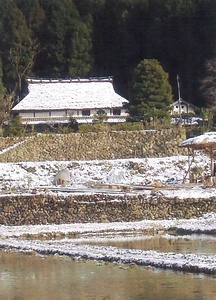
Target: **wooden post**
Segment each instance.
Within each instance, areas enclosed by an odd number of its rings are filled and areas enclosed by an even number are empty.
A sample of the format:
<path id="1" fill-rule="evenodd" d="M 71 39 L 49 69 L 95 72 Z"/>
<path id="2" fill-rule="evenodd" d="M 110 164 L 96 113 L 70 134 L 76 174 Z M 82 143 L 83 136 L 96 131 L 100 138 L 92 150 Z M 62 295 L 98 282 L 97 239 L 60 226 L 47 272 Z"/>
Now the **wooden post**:
<path id="1" fill-rule="evenodd" d="M 211 169 L 211 175 L 213 178 L 214 174 L 213 161 L 213 146 L 211 146 L 210 151 L 211 167 L 210 165 Z"/>

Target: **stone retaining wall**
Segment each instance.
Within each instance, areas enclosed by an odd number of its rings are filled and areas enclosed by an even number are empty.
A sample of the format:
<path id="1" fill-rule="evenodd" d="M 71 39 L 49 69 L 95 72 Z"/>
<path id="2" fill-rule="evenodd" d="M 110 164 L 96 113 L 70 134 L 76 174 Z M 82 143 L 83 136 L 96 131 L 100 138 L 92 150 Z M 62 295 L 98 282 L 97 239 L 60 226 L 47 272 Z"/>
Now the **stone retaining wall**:
<path id="1" fill-rule="evenodd" d="M 22 139 L 8 139 L 0 138 L 0 150 L 5 147 L 15 144 L 15 148 L 10 148 L 5 152 L 0 154 L 0 162 L 38 161 L 53 160 L 81 160 L 104 159 L 116 159 L 148 157 L 161 157 L 181 154 L 185 154 L 185 150 L 178 147 L 180 141 L 186 139 L 184 129 L 176 127 L 171 129 L 157 130 L 123 131 L 94 132 L 86 133 L 58 134 L 41 134 L 26 138 L 23 143 Z"/>
<path id="2" fill-rule="evenodd" d="M 147 219 L 188 218 L 201 215 L 206 212 L 216 211 L 216 202 L 214 198 L 208 199 L 189 199 L 185 200 L 175 199 L 168 199 L 160 197 L 145 198 L 145 196 L 130 196 L 125 194 L 124 196 L 115 196 L 99 194 L 90 195 L 68 196 L 48 195 L 39 195 L 1 196 L 0 205 L 0 224 L 9 225 L 36 224 L 54 224 L 82 222 L 105 222 L 128 221 L 135 221 Z M 185 150 L 178 147 L 180 141 L 185 139 L 185 131 L 180 128 L 172 128 L 174 129 L 143 131 L 119 131 L 83 133 L 76 133 L 64 135 L 51 134 L 47 135 L 43 134 L 24 139 L 0 139 L 0 150 L 9 147 L 7 151 L 0 153 L 0 162 L 36 161 L 55 160 L 81 160 L 104 159 L 111 159 L 143 157 L 161 157 L 181 154 L 185 154 Z"/>
<path id="3" fill-rule="evenodd" d="M 93 195 L 68 195 L 64 197 L 57 195 L 39 195 L 17 196 L 10 196 L 2 197 L 0 203 L 0 224 L 8 225 L 39 224 L 85 223 L 88 222 L 122 222 L 137 221 L 145 219 L 153 220 L 158 219 L 188 218 L 201 216 L 202 214 L 210 212 L 216 212 L 216 198 L 214 197 L 207 199 L 195 199 L 191 198 L 182 200 L 177 198 L 172 199 L 168 199 L 161 196 L 148 198 L 142 195 L 133 196 L 129 195 L 116 196 L 110 195 L 97 194 Z"/>
<path id="4" fill-rule="evenodd" d="M 2 151 L 4 149 L 14 145 L 26 139 L 23 137 L 24 138 L 18 137 L 5 137 L 7 138 L 0 137 L 0 151 Z"/>

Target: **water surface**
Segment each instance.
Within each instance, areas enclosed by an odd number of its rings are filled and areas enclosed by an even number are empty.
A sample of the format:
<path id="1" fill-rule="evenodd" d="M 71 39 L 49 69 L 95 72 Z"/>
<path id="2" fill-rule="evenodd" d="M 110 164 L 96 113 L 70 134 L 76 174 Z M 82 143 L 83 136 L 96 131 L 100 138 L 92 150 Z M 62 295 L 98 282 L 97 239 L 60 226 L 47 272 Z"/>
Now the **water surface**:
<path id="1" fill-rule="evenodd" d="M 178 300 L 211 300 L 216 299 L 216 278 L 209 276 L 175 272 L 142 267 L 126 266 L 119 264 L 106 264 L 93 261 L 75 261 L 68 257 L 54 256 L 40 256 L 33 253 L 30 254 L 10 251 L 6 251 L 0 250 L 0 299 L 9 300 L 84 300 L 82 299 L 92 300 L 169 300 L 173 299 Z"/>
<path id="2" fill-rule="evenodd" d="M 206 255 L 211 254 L 216 255 L 216 237 L 211 235 L 198 235 L 184 236 L 158 235 L 153 236 L 125 237 L 116 237 L 111 238 L 103 237 L 105 238 L 80 239 L 81 243 L 89 244 L 93 244 L 107 246 L 112 246 L 120 248 L 134 249 L 138 249 L 146 251 L 150 250 L 154 250 L 159 252 L 163 252 L 184 253 L 204 254 Z"/>

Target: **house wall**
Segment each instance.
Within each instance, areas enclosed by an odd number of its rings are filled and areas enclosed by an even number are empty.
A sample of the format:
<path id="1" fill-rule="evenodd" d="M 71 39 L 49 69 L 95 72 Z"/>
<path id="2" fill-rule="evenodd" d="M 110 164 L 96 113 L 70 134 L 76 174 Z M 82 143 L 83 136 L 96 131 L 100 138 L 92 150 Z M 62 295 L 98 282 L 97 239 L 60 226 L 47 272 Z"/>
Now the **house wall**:
<path id="1" fill-rule="evenodd" d="M 21 116 L 19 117 L 24 118 L 33 118 L 34 116 L 34 112 L 22 112 L 18 114 Z"/>
<path id="2" fill-rule="evenodd" d="M 72 116 L 76 117 L 74 116 L 79 116 L 79 110 L 68 110 L 67 109 L 66 114 L 68 117 Z"/>
<path id="3" fill-rule="evenodd" d="M 21 112 L 20 115 L 23 120 L 22 120 L 25 124 L 27 121 L 30 125 L 34 120 L 33 121 L 32 118 L 39 118 L 43 119 L 44 117 L 44 121 L 47 122 L 47 118 L 58 117 L 62 118 L 66 117 L 65 121 L 67 121 L 67 118 L 70 117 L 78 118 L 80 119 L 76 120 L 80 123 L 82 123 L 82 118 L 81 120 L 80 117 L 86 118 L 88 119 L 88 123 L 91 123 L 93 119 L 89 119 L 96 115 L 99 109 L 86 109 L 87 112 L 89 110 L 90 114 L 91 115 L 85 115 L 82 113 L 86 110 L 82 109 L 84 110 L 71 110 L 47 111 L 27 112 Z M 105 108 L 107 109 L 103 109 L 108 117 L 112 115 L 117 116 L 113 114 L 113 109 L 111 109 Z M 128 114 L 125 109 L 121 108 L 121 111 L 119 116 L 127 117 L 129 115 Z M 119 120 L 119 122 L 125 122 L 125 120 Z M 114 122 L 118 122 L 117 118 L 116 120 L 115 118 Z M 87 122 L 83 119 L 83 123 Z M 32 120 L 28 120 L 30 117 L 31 119 Z"/>
<path id="4" fill-rule="evenodd" d="M 50 114 L 51 117 L 62 117 L 66 116 L 66 111 L 51 111 Z"/>
<path id="5" fill-rule="evenodd" d="M 49 111 L 43 111 L 39 112 L 35 112 L 35 117 L 40 118 L 45 117 L 49 117 L 50 115 Z"/>
<path id="6" fill-rule="evenodd" d="M 113 116 L 113 108 L 109 109 L 110 108 L 108 108 L 101 109 L 106 112 L 104 113 L 108 116 Z M 73 111 L 71 110 L 72 115 L 75 117 L 76 115 L 78 116 L 82 116 L 82 110 L 79 110 L 77 115 L 77 110 L 73 110 Z M 99 109 L 90 109 L 90 116 L 92 116 L 96 115 Z M 120 115 L 125 116 L 129 115 L 128 114 L 126 110 L 122 108 L 119 108 L 121 112 Z"/>
<path id="7" fill-rule="evenodd" d="M 188 107 L 187 111 L 189 112 L 187 113 L 195 113 L 194 109 L 192 107 Z"/>
<path id="8" fill-rule="evenodd" d="M 194 114 L 195 112 L 193 107 L 185 105 L 186 104 L 182 104 L 180 105 L 181 107 L 181 113 L 192 113 Z M 175 105 L 172 110 L 172 114 L 179 114 L 179 105 Z"/>

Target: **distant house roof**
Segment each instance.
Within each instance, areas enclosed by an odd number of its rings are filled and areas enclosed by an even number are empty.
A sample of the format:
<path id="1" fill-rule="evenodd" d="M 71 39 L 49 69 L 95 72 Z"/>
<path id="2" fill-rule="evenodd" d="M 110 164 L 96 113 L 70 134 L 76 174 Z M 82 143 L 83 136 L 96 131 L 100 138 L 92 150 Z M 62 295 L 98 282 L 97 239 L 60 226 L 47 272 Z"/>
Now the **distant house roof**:
<path id="1" fill-rule="evenodd" d="M 113 86 L 113 81 L 111 77 L 106 78 L 73 79 L 63 80 L 50 80 L 28 79 L 29 94 L 12 109 L 13 111 L 48 110 L 80 109 L 101 108 L 119 108 L 129 101 L 116 93 Z"/>

